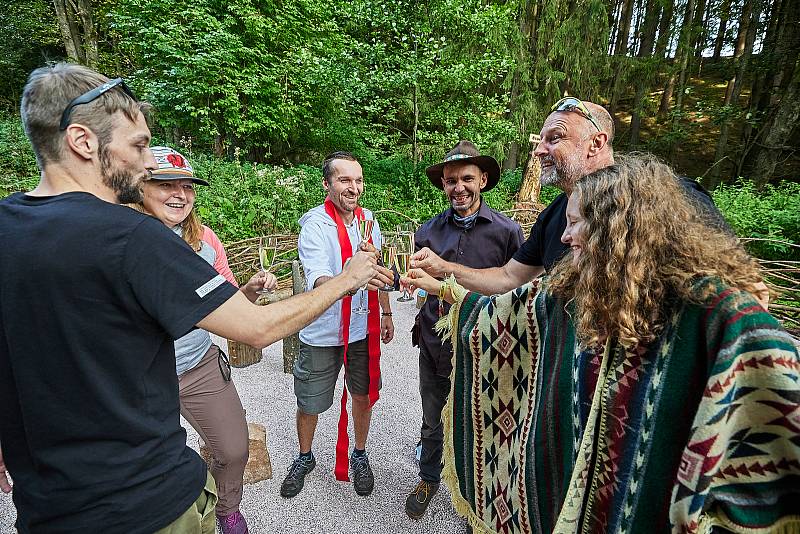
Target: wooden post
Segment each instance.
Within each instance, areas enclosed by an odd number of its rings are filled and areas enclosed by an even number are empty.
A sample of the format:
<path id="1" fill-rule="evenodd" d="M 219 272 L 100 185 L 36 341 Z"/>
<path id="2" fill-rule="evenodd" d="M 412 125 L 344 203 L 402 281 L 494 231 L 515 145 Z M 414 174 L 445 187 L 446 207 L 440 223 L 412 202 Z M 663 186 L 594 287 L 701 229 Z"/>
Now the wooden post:
<path id="1" fill-rule="evenodd" d="M 244 343 L 232 340 L 228 340 L 228 354 L 230 363 L 232 367 L 241 368 L 260 362 L 262 358 L 262 350 Z"/>
<path id="2" fill-rule="evenodd" d="M 541 139 L 539 135 L 535 134 L 531 134 L 529 139 L 531 147 L 527 163 L 514 207 L 515 211 L 520 210 L 515 213 L 514 218 L 521 223 L 532 223 L 544 207 L 539 202 L 541 186 L 540 180 L 541 166 L 538 157 L 533 153 Z"/>
<path id="3" fill-rule="evenodd" d="M 283 339 L 283 367 L 284 373 L 292 373 L 293 367 L 299 353 L 299 334 L 295 333 Z M 302 293 L 305 289 L 305 283 L 303 275 L 300 268 L 300 263 L 297 259 L 292 262 L 292 279 L 293 283 L 292 290 L 293 295 Z"/>

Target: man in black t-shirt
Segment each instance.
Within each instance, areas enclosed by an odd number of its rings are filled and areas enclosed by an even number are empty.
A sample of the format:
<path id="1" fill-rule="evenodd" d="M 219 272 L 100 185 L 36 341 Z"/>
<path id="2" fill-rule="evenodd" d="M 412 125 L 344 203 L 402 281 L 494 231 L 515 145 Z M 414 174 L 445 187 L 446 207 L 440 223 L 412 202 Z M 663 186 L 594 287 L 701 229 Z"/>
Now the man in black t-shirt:
<path id="1" fill-rule="evenodd" d="M 373 254 L 357 253 L 342 273 L 317 289 L 282 302 L 281 306 L 256 307 L 159 221 L 118 204 L 139 201 L 141 184 L 157 166 L 149 147 L 150 133 L 142 113 L 147 105 L 137 102 L 120 78 L 112 81 L 82 66 L 61 64 L 33 71 L 23 92 L 21 116 L 41 170 L 40 184 L 28 194 L 17 193 L 0 202 L 0 374 L 0 491 L 10 491 L 5 468 L 14 479 L 13 492 L 19 532 L 151 533 L 170 526 L 184 532 L 214 532 L 214 486 L 200 457 L 186 446 L 186 435 L 179 422 L 179 405 L 173 341 L 196 326 L 262 348 L 306 325 L 342 296 L 368 282 L 375 290 L 391 280 L 378 272 Z"/>
<path id="2" fill-rule="evenodd" d="M 576 181 L 582 177 L 614 163 L 612 144 L 614 136 L 614 123 L 606 109 L 596 104 L 566 97 L 554 105 L 541 130 L 541 141 L 533 154 L 540 159 L 542 169 L 540 179 L 542 185 L 551 185 L 563 190 L 539 215 L 528 238 L 504 266 L 485 269 L 475 269 L 453 262 L 445 261 L 429 249 L 423 248 L 412 257 L 412 267 L 421 268 L 437 278 L 451 272 L 464 287 L 483 294 L 500 294 L 520 286 L 551 269 L 570 248 L 560 241 L 566 227 L 566 208 L 568 198 Z M 716 208 L 707 192 L 697 183 L 687 179 L 681 179 L 687 194 L 697 202 L 711 224 L 725 225 L 724 219 Z"/>

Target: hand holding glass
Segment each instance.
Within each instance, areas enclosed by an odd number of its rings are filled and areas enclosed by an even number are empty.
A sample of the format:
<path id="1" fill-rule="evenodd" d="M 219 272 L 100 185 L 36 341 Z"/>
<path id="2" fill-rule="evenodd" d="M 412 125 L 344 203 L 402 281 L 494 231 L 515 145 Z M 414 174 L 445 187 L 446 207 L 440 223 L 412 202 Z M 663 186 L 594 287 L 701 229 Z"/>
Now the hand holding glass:
<path id="1" fill-rule="evenodd" d="M 268 274 L 273 266 L 277 248 L 277 238 L 273 236 L 261 237 L 259 240 L 259 246 L 258 253 L 261 270 Z M 260 294 L 274 294 L 275 290 L 268 290 L 263 288 L 257 291 Z"/>

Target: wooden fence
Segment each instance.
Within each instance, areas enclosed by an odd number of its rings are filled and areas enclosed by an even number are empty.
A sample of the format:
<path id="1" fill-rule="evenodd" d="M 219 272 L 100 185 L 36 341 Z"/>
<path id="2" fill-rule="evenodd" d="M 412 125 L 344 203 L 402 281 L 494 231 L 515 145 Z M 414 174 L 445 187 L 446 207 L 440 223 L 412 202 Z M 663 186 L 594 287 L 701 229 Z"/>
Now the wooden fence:
<path id="1" fill-rule="evenodd" d="M 800 261 L 786 260 L 759 260 L 768 286 L 773 292 L 770 312 L 781 321 L 785 327 L 796 335 L 800 334 Z M 231 269 L 238 280 L 243 283 L 259 270 L 258 257 L 258 246 L 259 238 L 252 238 L 225 245 Z M 297 259 L 297 234 L 279 234 L 277 250 L 273 271 L 279 278 L 279 293 L 287 296 L 291 294 L 292 282 L 292 261 Z M 791 249 L 800 252 L 800 245 L 765 239 L 741 239 L 744 244 L 754 241 L 769 241 L 782 244 Z M 533 222 L 527 217 L 521 223 L 524 233 L 528 235 Z M 508 212 L 514 218 L 517 213 Z"/>

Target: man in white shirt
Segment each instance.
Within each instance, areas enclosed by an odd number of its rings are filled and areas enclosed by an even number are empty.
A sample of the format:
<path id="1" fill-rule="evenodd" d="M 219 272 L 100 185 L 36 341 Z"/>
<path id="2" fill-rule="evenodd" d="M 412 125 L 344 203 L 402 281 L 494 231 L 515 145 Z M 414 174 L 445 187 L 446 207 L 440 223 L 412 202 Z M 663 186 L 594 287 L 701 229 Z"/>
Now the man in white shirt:
<path id="1" fill-rule="evenodd" d="M 302 490 L 305 477 L 316 465 L 311 448 L 319 414 L 331 407 L 337 377 L 344 363 L 347 389 L 352 395 L 352 405 L 355 446 L 349 461 L 356 493 L 363 496 L 370 494 L 375 484 L 365 449 L 372 407 L 380 387 L 379 360 L 380 351 L 378 337 L 384 344 L 392 340 L 394 331 L 388 293 L 359 290 L 349 298 L 338 301 L 316 320 L 300 331 L 300 352 L 294 367 L 294 388 L 298 406 L 296 419 L 299 445 L 299 452 L 281 486 L 281 496 L 292 498 Z M 300 218 L 301 231 L 298 244 L 299 254 L 305 272 L 307 292 L 323 284 L 342 271 L 343 260 L 358 250 L 362 241 L 358 221 L 373 219 L 372 213 L 357 205 L 364 188 L 362 168 L 353 155 L 346 152 L 335 152 L 327 157 L 323 165 L 323 186 L 328 193 L 325 203 L 310 210 Z M 346 455 L 337 456 L 336 477 L 347 481 Z M 373 244 L 380 248 L 381 238 L 378 223 L 374 222 L 371 235 Z M 370 314 L 360 314 L 358 310 L 365 307 L 371 298 Z M 347 438 L 346 430 L 339 435 L 340 443 Z M 376 297 L 382 310 L 379 320 Z"/>

